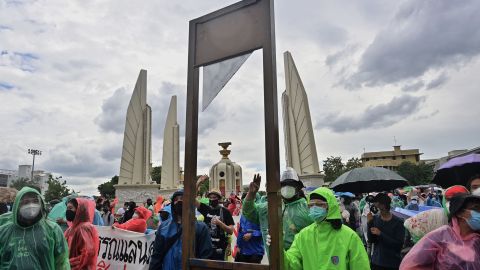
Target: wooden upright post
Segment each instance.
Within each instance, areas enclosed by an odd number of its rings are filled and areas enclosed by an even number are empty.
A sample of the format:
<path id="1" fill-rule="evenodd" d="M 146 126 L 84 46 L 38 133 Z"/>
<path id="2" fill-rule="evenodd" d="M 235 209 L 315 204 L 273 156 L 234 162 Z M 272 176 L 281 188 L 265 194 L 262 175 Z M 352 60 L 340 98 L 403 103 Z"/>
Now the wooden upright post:
<path id="1" fill-rule="evenodd" d="M 274 10 L 273 0 L 244 0 L 191 21 L 189 25 L 189 41 L 187 95 L 186 129 L 185 140 L 185 170 L 182 224 L 183 228 L 182 245 L 182 269 L 222 269 L 283 270 L 283 239 L 281 209 L 280 182 L 277 88 L 276 73 Z M 266 175 L 269 209 L 268 208 L 269 231 L 272 238 L 272 243 L 270 247 L 270 265 L 260 265 L 240 263 L 233 263 L 195 259 L 194 249 L 195 229 L 195 209 L 198 135 L 199 67 L 219 62 L 241 55 L 252 52 L 258 49 L 263 49 L 264 105 L 265 131 Z"/>

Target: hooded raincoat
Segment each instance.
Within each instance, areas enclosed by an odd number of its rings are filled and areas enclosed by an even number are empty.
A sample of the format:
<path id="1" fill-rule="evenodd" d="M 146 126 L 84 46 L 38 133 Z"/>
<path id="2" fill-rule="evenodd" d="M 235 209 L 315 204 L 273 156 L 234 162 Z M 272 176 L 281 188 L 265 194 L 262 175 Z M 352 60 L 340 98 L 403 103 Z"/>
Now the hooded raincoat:
<path id="1" fill-rule="evenodd" d="M 66 220 L 66 216 L 67 204 L 68 198 L 64 197 L 59 203 L 55 204 L 48 214 L 48 218 L 52 221 L 55 222 L 59 219 L 64 220 Z M 64 224 L 59 225 L 62 230 L 63 231 L 64 231 L 69 227 L 66 223 L 62 223 Z"/>
<path id="2" fill-rule="evenodd" d="M 464 237 L 460 236 L 460 230 L 458 226 L 457 218 L 453 216 L 451 225 L 445 225 L 425 235 L 409 252 L 404 258 L 400 266 L 401 270 L 413 269 L 418 270 L 451 269 L 480 270 L 480 261 L 478 257 L 480 253 L 480 235 L 477 233 L 473 233 Z"/>
<path id="3" fill-rule="evenodd" d="M 72 270 L 95 269 L 99 245 L 99 238 L 98 233 L 95 227 L 92 223 L 95 207 L 95 202 L 84 198 L 77 198 L 78 206 L 76 210 L 76 214 L 71 227 L 65 231 L 65 237 L 67 240 L 70 252 L 69 257 Z"/>
<path id="4" fill-rule="evenodd" d="M 122 224 L 115 223 L 113 226 L 121 229 L 140 233 L 144 233 L 147 229 L 147 221 L 150 217 L 152 215 L 151 211 L 146 208 L 142 206 L 141 206 L 135 209 L 135 212 L 139 213 L 138 214 L 138 218 L 133 218 Z"/>
<path id="5" fill-rule="evenodd" d="M 12 214 L 8 215 L 9 219 L 0 228 L 0 269 L 36 269 L 41 270 L 70 269 L 68 258 L 68 247 L 60 227 L 55 223 L 46 218 L 45 202 L 39 193 L 34 189 L 25 186 L 16 196 Z M 29 227 L 24 227 L 20 225 L 18 221 L 19 213 L 19 206 L 21 199 L 26 193 L 35 193 L 41 198 L 42 208 L 40 214 L 42 215 L 41 219 Z"/>
<path id="6" fill-rule="evenodd" d="M 337 219 L 341 219 L 340 211 L 338 203 L 332 191 L 328 188 L 320 187 L 313 191 L 326 199 L 328 204 L 328 210 L 326 220 L 314 223 L 305 228 L 296 235 L 291 247 L 284 255 L 285 270 L 303 270 L 341 269 L 358 270 L 370 269 L 368 257 L 362 242 L 357 234 L 346 225 L 342 225 L 339 230 L 335 230 L 327 220 Z"/>
<path id="7" fill-rule="evenodd" d="M 181 264 L 182 256 L 182 226 L 174 221 L 170 214 L 169 218 L 161 223 L 156 233 L 154 244 L 154 249 L 150 259 L 149 269 L 176 270 L 181 270 L 182 268 Z M 205 223 L 196 221 L 195 224 L 195 242 L 195 258 L 206 259 L 210 256 L 212 250 L 212 244 L 209 231 Z M 165 210 L 170 211 L 170 209 L 166 209 Z"/>
<path id="8" fill-rule="evenodd" d="M 309 212 L 306 200 L 303 197 L 297 200 L 283 205 L 283 219 L 284 249 L 288 251 L 294 239 L 294 236 L 304 228 L 313 223 L 313 220 L 308 216 Z M 264 242 L 268 233 L 268 202 L 262 198 L 257 202 L 245 199 L 243 205 L 242 213 L 249 221 L 260 225 Z"/>

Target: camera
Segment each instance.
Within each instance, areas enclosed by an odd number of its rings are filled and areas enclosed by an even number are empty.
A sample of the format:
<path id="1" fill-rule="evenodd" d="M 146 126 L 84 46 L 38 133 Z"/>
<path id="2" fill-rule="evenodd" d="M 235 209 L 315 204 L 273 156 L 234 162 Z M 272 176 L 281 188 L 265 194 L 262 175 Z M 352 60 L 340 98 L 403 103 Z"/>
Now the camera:
<path id="1" fill-rule="evenodd" d="M 372 195 L 368 195 L 366 198 L 366 203 L 367 201 L 370 210 L 373 214 L 377 214 L 378 213 L 378 209 L 374 204 L 373 206 L 374 200 L 374 196 Z"/>

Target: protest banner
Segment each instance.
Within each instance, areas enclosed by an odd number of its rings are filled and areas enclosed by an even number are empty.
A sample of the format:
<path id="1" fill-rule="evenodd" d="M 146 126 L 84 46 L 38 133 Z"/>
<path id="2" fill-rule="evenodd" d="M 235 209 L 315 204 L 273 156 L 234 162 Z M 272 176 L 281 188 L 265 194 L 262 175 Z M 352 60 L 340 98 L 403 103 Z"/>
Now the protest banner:
<path id="1" fill-rule="evenodd" d="M 139 270 L 148 269 L 149 265 L 150 257 L 153 251 L 153 247 L 155 238 L 155 233 L 148 234 L 148 235 L 115 228 L 116 229 L 106 226 L 96 226 L 99 236 L 99 251 L 97 259 L 97 270 L 128 270 L 132 269 Z"/>

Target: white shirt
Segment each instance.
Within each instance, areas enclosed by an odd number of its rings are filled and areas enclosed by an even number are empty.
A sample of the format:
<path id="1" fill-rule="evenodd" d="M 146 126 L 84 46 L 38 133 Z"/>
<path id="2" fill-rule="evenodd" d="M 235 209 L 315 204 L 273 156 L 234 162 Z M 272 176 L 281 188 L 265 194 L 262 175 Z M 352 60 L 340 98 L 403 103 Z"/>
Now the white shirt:
<path id="1" fill-rule="evenodd" d="M 123 215 L 125 213 L 125 209 L 122 207 L 123 208 L 119 208 L 116 213 L 118 215 Z"/>

